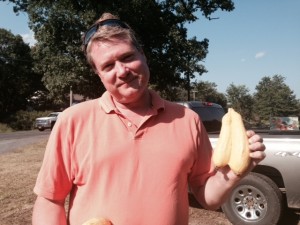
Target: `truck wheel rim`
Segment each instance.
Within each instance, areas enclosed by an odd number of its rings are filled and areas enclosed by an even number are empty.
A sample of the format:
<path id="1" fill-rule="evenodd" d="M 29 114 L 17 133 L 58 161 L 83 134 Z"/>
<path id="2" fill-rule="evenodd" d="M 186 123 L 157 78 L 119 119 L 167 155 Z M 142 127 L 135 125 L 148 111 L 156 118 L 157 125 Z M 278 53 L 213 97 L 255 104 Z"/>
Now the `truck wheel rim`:
<path id="1" fill-rule="evenodd" d="M 254 187 L 250 186 L 242 185 L 244 186 L 239 186 L 233 193 L 230 201 L 233 205 L 233 210 L 235 214 L 242 218 L 244 221 L 248 221 L 255 222 L 260 220 L 264 218 L 266 214 L 267 210 L 267 203 L 265 195 L 258 189 Z"/>

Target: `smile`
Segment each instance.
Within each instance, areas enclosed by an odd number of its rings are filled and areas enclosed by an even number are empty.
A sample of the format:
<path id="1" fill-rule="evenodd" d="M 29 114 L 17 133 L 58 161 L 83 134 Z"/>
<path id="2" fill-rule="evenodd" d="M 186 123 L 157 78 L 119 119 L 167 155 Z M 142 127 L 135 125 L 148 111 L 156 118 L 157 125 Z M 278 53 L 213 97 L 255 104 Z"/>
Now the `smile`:
<path id="1" fill-rule="evenodd" d="M 118 84 L 117 87 L 123 86 L 124 85 L 129 85 L 133 82 L 138 79 L 137 77 L 133 76 L 133 77 Z"/>

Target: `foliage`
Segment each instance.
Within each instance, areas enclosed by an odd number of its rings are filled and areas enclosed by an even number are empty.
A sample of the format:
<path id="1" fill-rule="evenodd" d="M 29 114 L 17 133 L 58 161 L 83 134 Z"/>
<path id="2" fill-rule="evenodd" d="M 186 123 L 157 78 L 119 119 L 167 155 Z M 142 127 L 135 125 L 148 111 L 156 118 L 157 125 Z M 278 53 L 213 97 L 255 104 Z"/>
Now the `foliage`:
<path id="1" fill-rule="evenodd" d="M 48 115 L 51 111 L 30 111 L 20 110 L 9 117 L 8 124 L 8 126 L 15 130 L 30 130 L 34 128 L 34 123 L 36 118 L 41 117 Z"/>
<path id="2" fill-rule="evenodd" d="M 205 72 L 207 72 L 204 66 L 198 63 L 199 61 L 204 59 L 206 56 L 208 52 L 208 41 L 209 40 L 205 39 L 201 42 L 198 42 L 195 37 L 192 39 L 187 41 L 184 45 L 182 50 L 181 50 L 187 59 L 186 62 L 183 62 L 183 67 L 181 72 L 186 76 L 186 79 L 184 83 L 184 86 L 188 93 L 188 98 L 190 95 L 190 80 L 195 77 L 194 73 L 202 74 Z M 189 97 L 188 100 L 190 100 Z"/>
<path id="3" fill-rule="evenodd" d="M 217 91 L 217 84 L 208 82 L 195 82 L 190 85 L 190 81 L 196 76 L 207 72 L 202 62 L 208 54 L 209 40 L 205 39 L 199 41 L 194 37 L 188 39 L 185 25 L 198 19 L 195 15 L 200 12 L 206 19 L 210 19 L 214 12 L 218 10 L 232 11 L 234 7 L 232 0 L 219 0 L 215 1 L 203 0 L 199 1 L 191 0 L 183 0 L 179 1 L 169 0 L 156 1 L 150 0 L 128 0 L 104 1 L 62 0 L 58 1 L 42 0 L 0 0 L 12 2 L 16 13 L 23 12 L 28 13 L 31 28 L 34 32 L 37 42 L 35 46 L 30 49 L 28 45 L 23 43 L 21 36 L 15 36 L 8 31 L 0 29 L 0 118 L 21 109 L 25 109 L 26 105 L 34 109 L 44 110 L 55 105 L 64 108 L 68 102 L 70 90 L 87 98 L 96 98 L 105 90 L 100 80 L 89 67 L 81 50 L 81 37 L 84 31 L 104 12 L 108 11 L 116 14 L 131 25 L 136 32 L 143 46 L 151 72 L 150 87 L 160 93 L 162 97 L 172 101 L 193 99 L 195 93 L 195 100 L 215 102 L 226 108 L 228 102 L 249 121 L 254 119 L 265 124 L 271 116 L 300 116 L 300 102 L 284 82 L 285 78 L 279 74 L 272 77 L 263 77 L 256 87 L 256 93 L 251 95 L 245 85 L 237 85 L 231 84 L 226 91 L 226 95 Z M 13 125 L 22 129 L 30 126 L 26 125 Z M 17 120 L 22 120 L 22 116 L 18 113 Z"/>
<path id="4" fill-rule="evenodd" d="M 219 104 L 224 108 L 227 108 L 227 103 L 226 96 L 223 94 L 218 92 L 217 89 L 217 85 L 213 82 L 203 81 L 201 82 L 194 82 L 192 86 L 193 90 L 194 92 L 195 90 L 195 96 L 197 96 L 197 100 L 203 101 L 212 102 Z"/>
<path id="5" fill-rule="evenodd" d="M 198 82 L 196 81 L 191 84 L 191 88 L 190 93 L 184 88 L 184 85 L 178 87 L 174 87 L 172 88 L 172 92 L 168 95 L 166 96 L 165 92 L 160 92 L 159 94 L 171 101 L 188 101 L 192 100 L 199 101 L 213 102 L 219 104 L 223 107 L 225 108 L 227 107 L 227 103 L 226 96 L 223 94 L 218 92 L 217 90 L 217 86 L 215 83 L 211 82 Z M 154 90 L 156 88 L 152 86 L 151 86 Z"/>
<path id="6" fill-rule="evenodd" d="M 192 99 L 194 99 L 194 96 L 196 101 L 209 102 L 213 102 L 218 104 L 225 108 L 227 107 L 227 103 L 226 96 L 223 94 L 217 91 L 217 87 L 216 83 L 212 82 L 204 81 L 199 81 L 201 82 L 196 82 L 192 83 L 192 91 L 193 95 Z"/>
<path id="7" fill-rule="evenodd" d="M 4 118 L 11 113 L 21 109 L 25 109 L 27 104 L 27 99 L 32 95 L 35 90 L 39 88 L 40 83 L 39 82 L 41 78 L 37 74 L 32 71 L 33 63 L 30 51 L 30 47 L 24 43 L 20 35 L 15 36 L 10 32 L 4 29 L 0 29 L 0 118 Z"/>
<path id="8" fill-rule="evenodd" d="M 69 106 L 69 102 L 66 102 L 68 101 L 58 103 L 58 102 L 55 103 L 49 96 L 49 91 L 45 90 L 37 90 L 39 91 L 35 91 L 30 97 L 27 102 L 27 109 L 30 110 L 44 111 L 50 109 L 57 111 L 59 111 L 68 107 Z"/>
<path id="9" fill-rule="evenodd" d="M 227 99 L 230 106 L 231 107 L 241 114 L 244 119 L 249 121 L 250 122 L 252 118 L 253 106 L 254 103 L 252 95 L 249 93 L 249 89 L 244 85 L 235 85 L 232 83 L 226 90 Z"/>
<path id="10" fill-rule="evenodd" d="M 198 82 L 193 82 L 192 85 L 192 91 L 191 91 L 193 96 L 192 99 L 194 99 L 194 96 L 196 101 L 209 102 L 213 102 L 218 104 L 225 108 L 227 107 L 227 103 L 226 96 L 223 94 L 218 92 L 216 83 L 212 82 L 205 81 L 202 81 Z"/>
<path id="11" fill-rule="evenodd" d="M 300 116 L 300 104 L 292 90 L 284 82 L 285 78 L 281 75 L 274 75 L 273 77 L 264 76 L 256 87 L 256 93 L 254 94 L 255 104 L 255 113 L 259 116 L 261 121 L 269 121 L 271 116 Z"/>
<path id="12" fill-rule="evenodd" d="M 60 102 L 65 100 L 71 86 L 74 92 L 92 98 L 99 96 L 105 90 L 98 79 L 87 65 L 80 49 L 82 33 L 104 12 L 110 11 L 129 23 L 139 36 L 144 48 L 148 61 L 151 73 L 150 83 L 165 96 L 172 95 L 174 88 L 183 85 L 189 90 L 189 81 L 197 74 L 201 75 L 206 71 L 205 67 L 200 63 L 206 56 L 208 52 L 208 39 L 199 41 L 194 37 L 188 40 L 185 24 L 199 19 L 194 15 L 200 10 L 205 18 L 210 19 L 210 15 L 219 9 L 229 11 L 233 10 L 234 6 L 232 0 L 222 0 L 214 1 L 204 0 L 200 1 L 188 0 L 177 1 L 171 0 L 158 1 L 148 0 L 120 0 L 112 1 L 104 0 L 99 3 L 99 1 L 65 0 L 56 1 L 44 0 L 8 0 L 14 3 L 16 12 L 24 11 L 28 13 L 30 21 L 30 26 L 34 31 L 37 43 L 34 49 L 35 69 L 44 75 L 42 80 L 49 91 L 49 96 Z"/>

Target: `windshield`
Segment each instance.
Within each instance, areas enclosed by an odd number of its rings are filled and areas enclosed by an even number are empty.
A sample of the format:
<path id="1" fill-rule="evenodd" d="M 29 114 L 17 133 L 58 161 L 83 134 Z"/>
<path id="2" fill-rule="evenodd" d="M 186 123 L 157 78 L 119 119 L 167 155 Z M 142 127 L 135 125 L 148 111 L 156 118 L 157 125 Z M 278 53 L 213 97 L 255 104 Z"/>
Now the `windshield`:
<path id="1" fill-rule="evenodd" d="M 51 113 L 47 116 L 50 117 L 57 117 L 58 114 L 56 113 Z"/>

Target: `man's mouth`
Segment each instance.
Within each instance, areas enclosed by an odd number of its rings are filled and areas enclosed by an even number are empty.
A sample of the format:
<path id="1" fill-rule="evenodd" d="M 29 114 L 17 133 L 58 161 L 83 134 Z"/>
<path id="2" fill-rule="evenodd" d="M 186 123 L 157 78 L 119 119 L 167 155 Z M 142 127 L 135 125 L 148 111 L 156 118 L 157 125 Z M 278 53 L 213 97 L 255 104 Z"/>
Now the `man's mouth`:
<path id="1" fill-rule="evenodd" d="M 129 85 L 138 78 L 133 76 L 131 78 L 127 79 L 122 82 L 121 82 L 116 86 L 119 87 L 125 85 Z"/>

